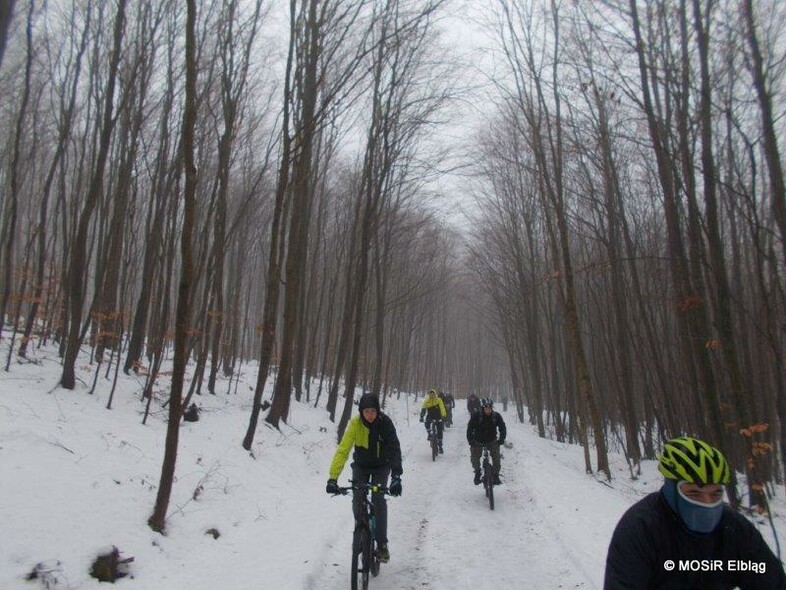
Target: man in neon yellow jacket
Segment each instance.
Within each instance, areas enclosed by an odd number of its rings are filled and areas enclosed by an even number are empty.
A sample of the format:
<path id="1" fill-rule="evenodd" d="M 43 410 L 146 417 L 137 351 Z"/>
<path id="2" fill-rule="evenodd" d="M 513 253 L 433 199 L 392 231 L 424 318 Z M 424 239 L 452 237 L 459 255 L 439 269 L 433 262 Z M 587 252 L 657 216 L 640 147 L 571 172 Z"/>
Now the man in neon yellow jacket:
<path id="1" fill-rule="evenodd" d="M 425 423 L 426 430 L 429 431 L 430 424 L 432 421 L 436 422 L 438 443 L 439 453 L 443 453 L 443 432 L 444 428 L 443 421 L 447 416 L 447 412 L 442 399 L 438 397 L 435 389 L 430 389 L 427 396 L 424 400 L 421 410 L 420 417 L 420 421 Z"/>
<path id="2" fill-rule="evenodd" d="M 386 486 L 389 474 L 393 473 L 388 492 L 395 497 L 401 495 L 402 455 L 395 427 L 391 419 L 381 411 L 378 396 L 367 393 L 362 395 L 359 401 L 359 414 L 351 419 L 334 455 L 330 468 L 326 491 L 329 495 L 339 493 L 338 479 L 353 448 L 352 477 L 353 482 L 366 482 Z M 387 504 L 383 493 L 371 493 L 377 520 L 376 533 L 380 561 L 387 562 L 389 558 L 387 531 Z M 363 508 L 363 493 L 356 490 L 353 494 L 353 512 L 356 519 L 362 518 Z"/>

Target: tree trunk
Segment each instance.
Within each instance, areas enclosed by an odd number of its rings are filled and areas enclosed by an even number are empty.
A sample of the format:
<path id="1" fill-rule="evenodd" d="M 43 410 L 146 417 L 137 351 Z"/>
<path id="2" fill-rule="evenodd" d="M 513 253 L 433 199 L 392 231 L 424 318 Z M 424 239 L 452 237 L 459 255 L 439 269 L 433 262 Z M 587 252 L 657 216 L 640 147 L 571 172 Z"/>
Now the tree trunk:
<path id="1" fill-rule="evenodd" d="M 320 32 L 317 17 L 317 0 L 309 0 L 307 21 L 305 25 L 307 32 L 306 40 L 308 49 L 306 60 L 301 99 L 302 109 L 300 130 L 297 135 L 296 158 L 292 182 L 292 203 L 288 245 L 285 271 L 286 275 L 282 340 L 277 376 L 272 403 L 266 421 L 276 427 L 282 419 L 286 422 L 292 391 L 292 367 L 296 329 L 302 277 L 300 267 L 306 263 L 307 228 L 312 168 L 312 154 L 316 127 L 317 79 L 320 51 Z"/>
<path id="2" fill-rule="evenodd" d="M 187 10 L 185 64 L 186 70 L 185 99 L 182 130 L 183 166 L 185 176 L 183 222 L 181 240 L 181 275 L 178 290 L 175 331 L 175 349 L 165 450 L 160 483 L 153 513 L 148 520 L 149 525 L 155 532 L 164 533 L 166 513 L 170 499 L 176 464 L 180 422 L 182 414 L 182 394 L 188 353 L 190 306 L 194 264 L 192 250 L 192 243 L 196 209 L 196 194 L 197 172 L 194 159 L 195 147 L 194 137 L 197 117 L 196 98 L 196 82 L 197 74 L 195 30 L 197 13 L 195 0 L 187 0 Z"/>
<path id="3" fill-rule="evenodd" d="M 750 66 L 753 79 L 753 85 L 759 104 L 761 116 L 764 145 L 763 156 L 767 165 L 771 195 L 770 199 L 773 215 L 779 230 L 781 243 L 786 245 L 786 191 L 779 149 L 778 136 L 775 129 L 775 118 L 772 105 L 772 94 L 768 87 L 764 66 L 764 62 L 757 34 L 752 0 L 743 0 L 742 5 L 746 30 L 746 39 L 750 50 L 752 62 Z M 782 249 L 782 256 L 786 257 L 786 250 Z"/>
<path id="4" fill-rule="evenodd" d="M 13 15 L 13 11 L 16 0 L 6 0 L 0 3 L 0 66 L 2 62 L 7 41 L 7 34 Z"/>
<path id="5" fill-rule="evenodd" d="M 290 1 L 290 40 L 286 68 L 284 95 L 284 108 L 282 118 L 282 157 L 279 169 L 274 208 L 271 224 L 270 248 L 266 286 L 266 297 L 263 311 L 262 336 L 259 367 L 249 424 L 242 445 L 247 450 L 251 450 L 261 408 L 261 404 L 275 340 L 281 273 L 281 256 L 283 249 L 284 232 L 281 227 L 283 219 L 284 200 L 288 191 L 288 182 L 290 170 L 291 146 L 291 138 L 289 130 L 290 119 L 291 83 L 294 49 L 296 41 L 295 19 L 296 15 L 295 0 Z"/>

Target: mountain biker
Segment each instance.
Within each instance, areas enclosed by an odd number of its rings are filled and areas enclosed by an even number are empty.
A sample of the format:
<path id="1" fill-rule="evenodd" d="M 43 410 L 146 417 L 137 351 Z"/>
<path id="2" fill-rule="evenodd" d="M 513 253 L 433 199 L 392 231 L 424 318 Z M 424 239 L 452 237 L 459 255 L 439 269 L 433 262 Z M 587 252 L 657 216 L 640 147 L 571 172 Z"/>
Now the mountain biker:
<path id="1" fill-rule="evenodd" d="M 474 484 L 481 484 L 480 458 L 483 444 L 489 446 L 494 468 L 494 484 L 498 486 L 501 482 L 499 477 L 501 465 L 501 460 L 499 448 L 503 445 L 506 437 L 506 426 L 502 417 L 499 413 L 493 410 L 493 400 L 489 397 L 484 397 L 479 400 L 481 411 L 473 413 L 468 423 L 466 436 L 470 445 L 471 457 L 471 463 L 474 470 Z"/>
<path id="2" fill-rule="evenodd" d="M 784 590 L 786 583 L 783 567 L 752 523 L 723 502 L 723 485 L 730 482 L 730 467 L 719 450 L 696 438 L 684 436 L 667 441 L 659 460 L 659 470 L 666 478 L 660 491 L 649 494 L 628 509 L 617 524 L 610 543 L 606 563 L 604 590 L 636 589 L 641 590 L 668 588 L 714 590 L 737 588 L 744 590 Z"/>
<path id="3" fill-rule="evenodd" d="M 402 458 L 400 445 L 395 427 L 391 419 L 381 411 L 378 396 L 370 393 L 364 393 L 358 402 L 359 414 L 351 419 L 334 455 L 330 468 L 326 491 L 329 495 L 340 493 L 337 480 L 343 469 L 350 452 L 354 445 L 353 461 L 351 465 L 353 482 L 377 484 L 383 486 L 387 484 L 388 476 L 392 474 L 388 492 L 393 496 L 400 496 L 402 492 Z M 381 562 L 388 562 L 390 557 L 388 546 L 387 529 L 387 504 L 383 493 L 373 492 L 372 499 L 377 519 L 376 536 L 378 543 L 378 555 Z M 365 491 L 354 489 L 353 494 L 353 510 L 356 520 L 363 519 Z"/>
<path id="4" fill-rule="evenodd" d="M 440 391 L 437 396 L 441 399 L 446 410 L 445 425 L 448 428 L 452 426 L 452 408 L 455 407 L 455 402 L 451 394 Z"/>
<path id="5" fill-rule="evenodd" d="M 467 407 L 468 413 L 473 414 L 479 411 L 480 407 L 480 400 L 476 394 L 472 393 L 467 396 Z"/>
<path id="6" fill-rule="evenodd" d="M 420 421 L 423 422 L 428 433 L 431 422 L 435 422 L 437 430 L 438 446 L 439 453 L 443 453 L 443 420 L 447 414 L 443 401 L 438 397 L 435 389 L 430 389 L 427 396 L 424 400 L 421 410 L 420 417 Z"/>

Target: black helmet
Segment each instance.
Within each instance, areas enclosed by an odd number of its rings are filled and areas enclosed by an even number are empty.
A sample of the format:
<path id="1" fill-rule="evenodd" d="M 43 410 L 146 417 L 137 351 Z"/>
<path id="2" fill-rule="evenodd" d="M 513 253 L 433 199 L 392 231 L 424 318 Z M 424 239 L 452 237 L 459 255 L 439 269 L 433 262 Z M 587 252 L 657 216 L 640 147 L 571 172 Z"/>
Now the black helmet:
<path id="1" fill-rule="evenodd" d="M 378 412 L 380 409 L 380 404 L 378 396 L 372 393 L 364 393 L 359 400 L 358 405 L 360 412 L 367 408 L 375 408 Z"/>
<path id="2" fill-rule="evenodd" d="M 481 398 L 480 403 L 481 408 L 489 407 L 493 407 L 493 401 L 491 397 L 485 397 Z"/>

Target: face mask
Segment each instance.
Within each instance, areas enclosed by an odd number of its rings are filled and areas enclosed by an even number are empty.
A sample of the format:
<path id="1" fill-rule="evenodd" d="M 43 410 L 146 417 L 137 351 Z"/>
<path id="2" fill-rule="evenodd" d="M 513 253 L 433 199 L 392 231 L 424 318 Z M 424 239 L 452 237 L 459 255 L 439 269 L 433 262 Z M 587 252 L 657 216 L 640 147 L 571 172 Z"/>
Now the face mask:
<path id="1" fill-rule="evenodd" d="M 723 511 L 723 500 L 710 504 L 695 501 L 685 496 L 682 492 L 679 485 L 677 485 L 676 505 L 677 511 L 686 526 L 690 531 L 698 533 L 709 533 L 715 530 L 721 519 Z"/>

